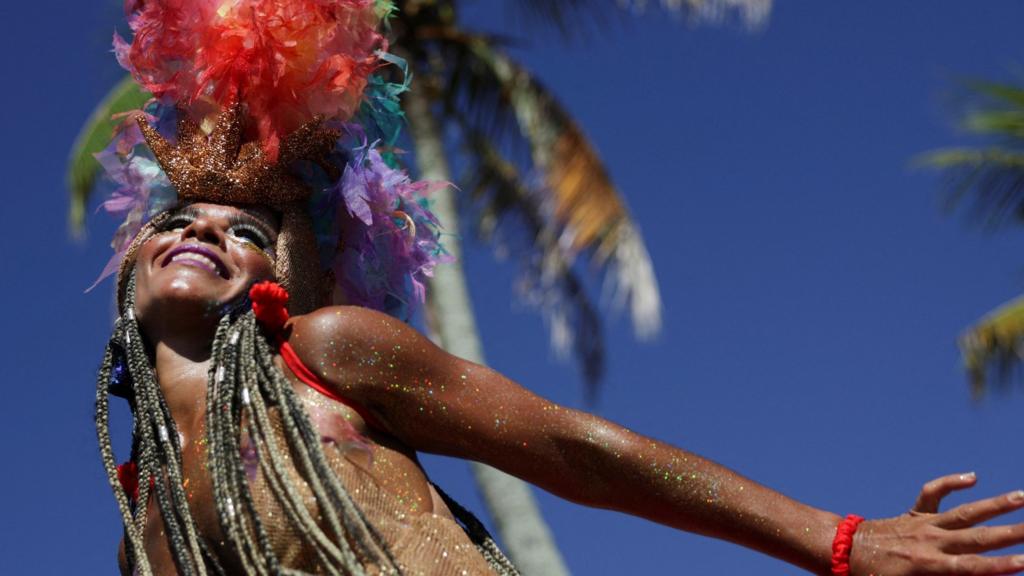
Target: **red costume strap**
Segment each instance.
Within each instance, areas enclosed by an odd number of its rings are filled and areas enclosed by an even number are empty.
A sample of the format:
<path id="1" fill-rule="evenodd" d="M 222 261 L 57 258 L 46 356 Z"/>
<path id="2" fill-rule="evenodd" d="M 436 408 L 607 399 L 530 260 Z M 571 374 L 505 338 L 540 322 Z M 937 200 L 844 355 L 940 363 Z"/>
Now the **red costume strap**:
<path id="1" fill-rule="evenodd" d="M 138 471 L 136 463 L 132 459 L 117 466 L 117 478 L 122 488 L 130 500 L 133 502 L 137 501 L 139 496 L 138 479 Z"/>
<path id="2" fill-rule="evenodd" d="M 254 285 L 250 290 L 249 294 L 257 321 L 276 339 L 282 360 L 298 379 L 326 397 L 349 407 L 359 414 L 368 425 L 379 430 L 386 430 L 375 417 L 362 406 L 337 394 L 317 375 L 305 366 L 289 342 L 285 340 L 283 329 L 289 317 L 286 307 L 289 296 L 284 288 L 273 282 L 266 281 Z"/>
<path id="3" fill-rule="evenodd" d="M 297 378 L 321 394 L 352 409 L 361 416 L 368 425 L 379 430 L 385 430 L 376 418 L 362 406 L 339 395 L 330 388 L 314 373 L 304 365 L 292 347 L 288 342 L 284 341 L 280 343 L 279 351 L 284 362 Z"/>
<path id="4" fill-rule="evenodd" d="M 836 536 L 833 541 L 832 572 L 833 576 L 850 576 L 850 559 L 853 543 L 853 537 L 860 523 L 864 521 L 863 517 L 851 514 L 841 521 L 837 528 Z"/>
<path id="5" fill-rule="evenodd" d="M 136 463 L 131 459 L 117 466 L 117 476 L 119 483 L 131 502 L 136 503 L 139 498 L 139 487 L 138 468 Z M 151 490 L 155 485 L 155 480 L 153 476 L 150 476 L 149 483 Z"/>

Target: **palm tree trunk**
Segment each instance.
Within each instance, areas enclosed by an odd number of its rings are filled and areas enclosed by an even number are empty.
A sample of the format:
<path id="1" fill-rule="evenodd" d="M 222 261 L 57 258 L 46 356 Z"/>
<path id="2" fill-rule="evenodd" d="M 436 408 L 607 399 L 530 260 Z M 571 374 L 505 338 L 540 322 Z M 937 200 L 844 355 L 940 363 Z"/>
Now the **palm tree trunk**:
<path id="1" fill-rule="evenodd" d="M 484 464 L 472 463 L 474 475 L 496 529 L 510 559 L 524 575 L 567 576 L 568 571 L 529 486 L 520 480 Z M 449 235 L 444 245 L 455 258 L 455 262 L 437 267 L 429 292 L 430 306 L 437 318 L 437 331 L 442 346 L 452 354 L 480 364 L 485 362 L 461 263 L 460 229 L 454 190 L 449 187 L 433 195 L 433 210 Z M 420 178 L 433 181 L 452 181 L 440 129 L 432 113 L 429 99 L 420 91 L 414 90 L 404 96 L 405 110 L 410 122 L 410 132 L 415 148 Z"/>

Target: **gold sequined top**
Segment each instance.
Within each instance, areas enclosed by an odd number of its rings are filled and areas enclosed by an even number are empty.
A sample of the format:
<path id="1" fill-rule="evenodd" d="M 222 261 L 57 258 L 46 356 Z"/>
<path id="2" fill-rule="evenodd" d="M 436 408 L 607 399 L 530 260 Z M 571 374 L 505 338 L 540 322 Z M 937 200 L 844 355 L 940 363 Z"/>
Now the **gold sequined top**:
<path id="1" fill-rule="evenodd" d="M 345 456 L 345 449 L 327 445 L 325 452 L 329 464 L 369 521 L 389 547 L 403 574 L 430 576 L 490 575 L 494 572 L 445 507 L 430 512 L 411 513 L 395 494 L 380 486 L 371 474 Z M 282 505 L 269 488 L 262 473 L 250 482 L 253 495 L 276 554 L 284 566 L 312 573 L 321 573 L 316 557 L 287 521 Z M 305 482 L 296 475 L 293 479 L 313 517 L 320 521 L 315 498 Z M 275 416 L 275 431 L 282 446 L 284 438 L 279 419 Z M 366 566 L 370 574 L 382 573 L 376 566 Z"/>

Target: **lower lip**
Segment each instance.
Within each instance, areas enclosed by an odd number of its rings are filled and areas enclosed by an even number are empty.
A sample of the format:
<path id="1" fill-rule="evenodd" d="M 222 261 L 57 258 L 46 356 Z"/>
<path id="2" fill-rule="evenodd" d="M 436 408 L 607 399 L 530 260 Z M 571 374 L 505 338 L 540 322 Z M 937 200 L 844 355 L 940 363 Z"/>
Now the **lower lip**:
<path id="1" fill-rule="evenodd" d="M 168 264 L 178 264 L 189 267 L 199 269 L 220 277 L 219 271 L 214 267 L 204 262 L 188 258 L 180 258 L 182 259 L 173 260 Z"/>

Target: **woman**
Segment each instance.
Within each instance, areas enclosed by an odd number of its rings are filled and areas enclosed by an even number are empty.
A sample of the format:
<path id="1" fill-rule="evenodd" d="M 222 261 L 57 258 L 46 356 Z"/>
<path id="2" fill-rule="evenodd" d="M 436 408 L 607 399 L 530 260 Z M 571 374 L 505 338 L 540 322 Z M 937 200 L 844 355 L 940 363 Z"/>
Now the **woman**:
<path id="1" fill-rule="evenodd" d="M 401 321 L 363 307 L 329 306 L 288 320 L 282 333 L 299 358 L 341 403 L 303 383 L 279 354 L 273 360 L 299 398 L 338 467 L 357 469 L 364 485 L 382 488 L 401 512 L 452 526 L 447 508 L 418 465 L 416 450 L 484 461 L 577 503 L 622 511 L 686 530 L 727 539 L 765 552 L 816 573 L 827 573 L 838 517 L 797 503 L 697 456 L 635 434 L 592 415 L 560 407 L 538 397 L 495 372 L 448 355 Z M 251 285 L 273 277 L 277 219 L 269 209 L 193 203 L 170 213 L 155 235 L 139 249 L 135 264 L 135 314 L 152 358 L 159 385 L 180 436 L 181 467 L 199 534 L 228 573 L 240 572 L 241 561 L 212 543 L 222 541 L 203 447 L 207 377 L 211 370 L 211 345 L 221 320 L 219 312 L 245 297 Z M 895 519 L 870 521 L 860 528 L 852 557 L 852 574 L 1005 574 L 1024 569 L 1014 558 L 982 558 L 971 555 L 1024 542 L 1024 527 L 979 528 L 972 525 L 1024 506 L 1021 493 L 980 501 L 937 515 L 938 502 L 952 490 L 972 486 L 974 477 L 950 476 L 926 484 L 912 513 Z M 158 573 L 176 573 L 156 501 L 151 500 L 144 546 Z M 351 469 L 340 476 L 356 477 Z"/>
<path id="2" fill-rule="evenodd" d="M 358 1 L 299 2 L 197 2 L 195 12 L 164 2 L 131 3 L 134 42 L 118 45 L 119 59 L 157 96 L 182 107 L 162 107 L 123 130 L 109 157 L 109 170 L 134 189 L 128 223 L 145 226 L 125 228 L 118 286 L 120 315 L 98 379 L 97 418 L 103 458 L 125 522 L 122 572 L 147 574 L 324 573 L 478 574 L 515 572 L 475 520 L 428 481 L 415 457 L 422 450 L 486 462 L 575 502 L 629 513 L 681 529 L 727 539 L 820 574 L 1009 574 L 1024 571 L 1024 558 L 977 555 L 1024 542 L 1024 525 L 988 528 L 975 525 L 1024 506 L 1022 491 L 938 512 L 939 502 L 949 492 L 974 485 L 974 477 L 954 475 L 927 483 L 910 514 L 886 520 L 844 519 L 797 502 L 693 454 L 636 434 L 594 416 L 550 403 L 487 368 L 448 355 L 385 310 L 409 303 L 437 257 L 437 236 L 414 192 L 423 190 L 388 165 L 366 142 L 342 149 L 343 134 L 360 132 L 322 118 L 349 118 L 379 60 L 381 3 Z M 116 469 L 107 426 L 107 391 L 128 399 L 133 411 L 132 459 Z M 303 63 L 300 71 L 253 64 L 272 43 L 270 62 Z M 172 143 L 166 125 L 176 116 L 178 133 Z M 171 189 L 170 209 L 155 189 Z M 336 191 L 309 202 L 314 189 Z M 282 90 L 292 98 L 282 112 Z M 361 306 L 329 305 L 340 300 Z"/>

